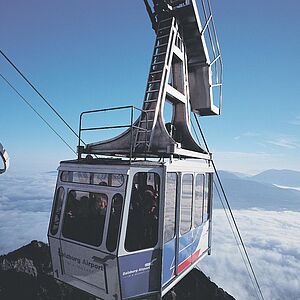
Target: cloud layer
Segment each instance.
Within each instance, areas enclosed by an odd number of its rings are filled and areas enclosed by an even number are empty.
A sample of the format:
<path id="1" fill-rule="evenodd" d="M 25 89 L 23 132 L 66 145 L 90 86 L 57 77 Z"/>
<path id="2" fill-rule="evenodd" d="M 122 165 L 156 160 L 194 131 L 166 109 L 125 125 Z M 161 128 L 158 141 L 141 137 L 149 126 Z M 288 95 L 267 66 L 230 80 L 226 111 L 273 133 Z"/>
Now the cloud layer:
<path id="1" fill-rule="evenodd" d="M 300 247 L 300 212 L 284 211 L 253 210 L 245 208 L 234 212 L 263 292 L 266 300 L 270 299 L 275 300 L 279 299 L 298 300 L 300 296 Z M 0 179 L 0 255 L 9 252 L 35 239 L 47 241 L 46 235 L 57 173 L 44 173 L 39 175 L 22 177 L 4 175 Z M 213 244 L 212 255 L 201 262 L 200 267 L 212 280 L 239 300 L 258 299 L 253 288 L 233 237 L 223 210 L 215 209 L 213 213 Z"/>
<path id="2" fill-rule="evenodd" d="M 0 179 L 0 254 L 6 253 L 15 249 L 35 239 L 43 241 L 47 241 L 47 229 L 56 179 L 56 172 L 52 173 L 45 173 L 33 176 L 23 176 L 3 175 Z"/>
<path id="3" fill-rule="evenodd" d="M 284 212 L 245 210 L 240 210 L 234 212 L 247 248 L 265 299 L 280 300 L 286 299 L 295 300 L 300 298 L 300 280 L 299 276 L 300 268 L 300 251 L 299 247 L 300 243 L 300 212 Z M 231 232 L 225 215 L 222 210 L 218 209 L 214 211 L 213 232 L 213 248 L 212 255 L 204 259 L 200 264 L 200 268 L 215 282 L 238 299 L 258 299 L 250 280 L 237 246 Z"/>

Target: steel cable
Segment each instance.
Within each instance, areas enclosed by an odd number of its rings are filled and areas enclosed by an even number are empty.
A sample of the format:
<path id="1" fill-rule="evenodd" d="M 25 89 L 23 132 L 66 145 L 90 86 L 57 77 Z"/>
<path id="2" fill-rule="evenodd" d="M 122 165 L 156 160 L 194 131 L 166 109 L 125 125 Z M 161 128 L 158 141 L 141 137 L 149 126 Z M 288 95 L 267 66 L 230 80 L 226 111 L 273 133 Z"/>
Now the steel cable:
<path id="1" fill-rule="evenodd" d="M 35 112 L 49 128 L 53 131 L 66 146 L 76 155 L 77 154 L 74 150 L 61 135 L 57 132 L 45 118 L 32 106 L 29 102 L 14 86 L 0 73 L 0 77 L 9 85 L 11 89 L 13 89 L 16 94 Z"/>
<path id="2" fill-rule="evenodd" d="M 20 70 L 8 57 L 0 48 L 0 53 L 4 58 L 15 70 L 27 83 L 38 95 L 46 104 L 54 113 L 54 114 L 58 116 L 58 117 L 68 128 L 79 140 L 79 136 L 75 131 L 65 120 L 62 116 L 51 104 L 37 89 L 27 78 Z M 81 142 L 85 145 L 84 141 L 81 140 Z"/>
<path id="3" fill-rule="evenodd" d="M 258 281 L 249 256 L 246 248 L 244 243 L 239 229 L 234 216 L 230 205 L 224 188 L 218 173 L 217 169 L 213 160 L 211 160 L 215 173 L 217 177 L 217 180 L 222 192 L 224 198 L 228 209 L 232 220 L 239 239 L 241 243 L 243 249 L 254 279 L 260 295 L 263 300 L 264 300 L 264 296 L 263 295 Z M 209 148 L 207 143 L 203 132 L 195 113 L 193 113 L 199 130 L 203 141 L 205 145 L 207 152 L 210 153 Z"/>

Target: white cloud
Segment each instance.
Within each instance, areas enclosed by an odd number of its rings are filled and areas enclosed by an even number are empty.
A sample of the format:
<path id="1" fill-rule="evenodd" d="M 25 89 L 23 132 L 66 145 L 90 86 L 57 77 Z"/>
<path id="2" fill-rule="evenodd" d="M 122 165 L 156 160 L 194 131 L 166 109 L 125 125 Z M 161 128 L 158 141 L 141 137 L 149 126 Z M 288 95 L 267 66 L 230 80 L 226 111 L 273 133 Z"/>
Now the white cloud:
<path id="1" fill-rule="evenodd" d="M 47 229 L 49 218 L 50 212 L 33 212 L 31 211 L 27 212 L 15 210 L 4 211 L 0 210 L 0 218 L 1 222 L 0 227 L 0 237 L 1 241 L 0 248 L 0 254 L 7 253 L 27 244 L 33 240 L 38 240 L 42 241 L 47 242 Z"/>
<path id="2" fill-rule="evenodd" d="M 290 124 L 300 126 L 300 116 L 297 116 L 295 119 L 289 122 Z"/>
<path id="3" fill-rule="evenodd" d="M 261 133 L 256 132 L 252 132 L 248 131 L 246 132 L 245 132 L 238 136 L 234 137 L 235 140 L 238 140 L 243 137 L 249 138 L 253 138 L 261 136 Z"/>
<path id="4" fill-rule="evenodd" d="M 263 293 L 266 300 L 299 299 L 300 291 L 300 280 L 299 276 L 300 270 L 300 238 L 299 234 L 300 228 L 300 213 L 296 212 L 283 212 L 243 210 L 234 212 L 238 222 L 240 229 Z M 206 258 L 200 263 L 200 267 L 206 275 L 210 276 L 213 281 L 230 293 L 237 299 L 247 300 L 250 299 L 257 299 L 256 295 L 254 291 L 229 227 L 224 225 L 228 223 L 222 210 L 214 210 L 213 239 L 213 249 L 212 256 Z"/>
<path id="5" fill-rule="evenodd" d="M 278 137 L 272 140 L 269 140 L 268 143 L 271 144 L 281 147 L 291 149 L 295 149 L 300 148 L 300 144 L 299 140 L 293 137 L 290 137 L 287 136 L 283 137 Z"/>
<path id="6" fill-rule="evenodd" d="M 56 177 L 56 173 L 44 173 L 33 176 L 26 176 L 2 175 L 0 181 L 0 254 L 14 250 L 35 239 L 45 241 L 47 240 L 46 236 L 54 189 Z"/>

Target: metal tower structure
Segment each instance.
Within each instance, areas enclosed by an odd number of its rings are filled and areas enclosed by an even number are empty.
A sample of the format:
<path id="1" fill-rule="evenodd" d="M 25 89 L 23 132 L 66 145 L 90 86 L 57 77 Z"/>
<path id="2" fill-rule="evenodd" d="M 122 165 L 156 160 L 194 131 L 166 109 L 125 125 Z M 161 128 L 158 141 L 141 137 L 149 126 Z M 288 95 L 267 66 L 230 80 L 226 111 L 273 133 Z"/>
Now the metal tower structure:
<path id="1" fill-rule="evenodd" d="M 146 88 L 143 104 L 140 116 L 129 129 L 120 135 L 112 139 L 90 144 L 85 147 L 79 147 L 79 156 L 83 153 L 88 154 L 120 155 L 138 157 L 145 154 L 159 157 L 166 156 L 204 158 L 208 155 L 203 148 L 196 143 L 192 135 L 190 124 L 190 113 L 193 112 L 200 116 L 219 115 L 221 110 L 222 96 L 222 60 L 209 0 L 201 0 L 201 9 L 199 13 L 195 0 L 168 0 L 163 1 L 153 0 L 153 12 L 148 1 L 144 0 L 156 37 Z M 166 124 L 164 116 L 164 109 L 166 101 L 172 104 L 172 122 Z"/>

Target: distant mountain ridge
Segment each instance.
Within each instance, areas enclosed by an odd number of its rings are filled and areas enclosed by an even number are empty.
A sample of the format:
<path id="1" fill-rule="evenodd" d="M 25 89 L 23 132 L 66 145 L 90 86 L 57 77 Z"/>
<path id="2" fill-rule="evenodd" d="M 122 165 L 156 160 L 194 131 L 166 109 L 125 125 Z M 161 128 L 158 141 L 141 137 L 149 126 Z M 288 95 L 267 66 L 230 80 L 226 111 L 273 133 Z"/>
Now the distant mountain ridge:
<path id="1" fill-rule="evenodd" d="M 255 208 L 267 210 L 284 211 L 282 210 L 300 211 L 300 191 L 289 189 L 285 189 L 275 186 L 276 183 L 266 182 L 267 178 L 271 181 L 272 177 L 269 175 L 274 173 L 270 170 L 260 174 L 249 177 L 241 177 L 227 171 L 219 171 L 219 174 L 222 181 L 231 206 L 234 209 L 255 209 Z M 216 190 L 214 191 L 214 201 L 216 209 L 221 207 Z M 283 176 L 288 173 L 287 170 L 282 170 L 281 174 Z M 278 181 L 280 172 L 276 172 Z M 298 175 L 299 172 L 293 173 L 293 170 L 291 174 Z M 281 185 L 284 185 L 284 181 L 280 181 Z"/>
<path id="2" fill-rule="evenodd" d="M 267 170 L 256 175 L 251 177 L 250 178 L 257 181 L 262 182 L 273 184 L 290 187 L 295 187 L 299 188 L 300 186 L 300 172 L 298 171 L 289 170 L 285 169 L 281 170 L 270 169 L 272 170 Z"/>

